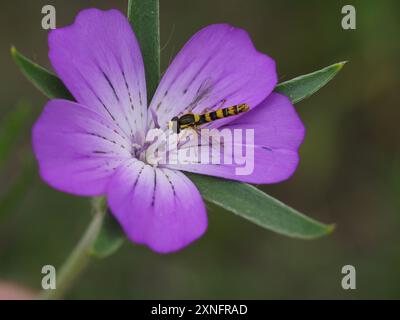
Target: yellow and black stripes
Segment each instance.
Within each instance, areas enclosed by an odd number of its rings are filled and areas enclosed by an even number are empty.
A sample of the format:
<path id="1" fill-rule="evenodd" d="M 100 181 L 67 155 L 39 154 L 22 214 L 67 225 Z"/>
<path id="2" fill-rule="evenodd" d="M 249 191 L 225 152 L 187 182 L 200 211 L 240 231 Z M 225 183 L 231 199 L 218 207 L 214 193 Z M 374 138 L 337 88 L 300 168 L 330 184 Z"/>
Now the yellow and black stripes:
<path id="1" fill-rule="evenodd" d="M 184 129 L 189 128 L 194 128 L 205 124 L 210 123 L 219 119 L 222 119 L 240 114 L 249 111 L 250 107 L 246 104 L 241 104 L 233 106 L 226 108 L 220 109 L 210 112 L 202 114 L 195 114 L 189 113 L 184 115 L 180 117 L 175 117 L 171 120 L 169 124 L 170 128 L 176 128 L 177 133 Z"/>
<path id="2" fill-rule="evenodd" d="M 249 110 L 249 106 L 246 104 L 239 104 L 241 105 L 237 105 L 222 109 L 220 109 L 207 113 L 200 115 L 195 115 L 195 125 L 198 125 L 197 126 L 212 122 L 216 120 L 225 118 L 237 115 L 241 113 L 246 112 Z"/>

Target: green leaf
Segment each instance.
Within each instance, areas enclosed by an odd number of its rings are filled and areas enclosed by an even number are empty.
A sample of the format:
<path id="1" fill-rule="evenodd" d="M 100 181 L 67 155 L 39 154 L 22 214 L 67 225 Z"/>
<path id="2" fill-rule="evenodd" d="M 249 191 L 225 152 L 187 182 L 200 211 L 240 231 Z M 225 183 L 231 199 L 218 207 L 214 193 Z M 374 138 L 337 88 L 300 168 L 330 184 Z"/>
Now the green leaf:
<path id="1" fill-rule="evenodd" d="M 140 45 L 144 62 L 146 73 L 146 77 L 148 100 L 150 102 L 158 86 L 160 79 L 160 29 L 159 6 L 159 0 L 129 0 L 128 5 L 128 17 Z"/>
<path id="2" fill-rule="evenodd" d="M 334 78 L 336 74 L 340 71 L 347 62 L 339 62 L 318 71 L 309 74 L 294 78 L 294 79 L 282 83 L 277 86 L 275 91 L 283 94 L 287 96 L 294 104 L 299 102 L 309 97 L 319 90 Z"/>
<path id="3" fill-rule="evenodd" d="M 334 228 L 330 225 L 325 225 L 303 215 L 264 193 L 256 188 L 246 184 L 219 179 L 200 175 L 188 174 L 188 175 L 198 187 L 203 196 L 206 200 L 243 217 L 261 226 L 276 232 L 293 237 L 306 239 L 310 239 L 331 233 Z M 311 95 L 321 88 L 333 78 L 345 63 L 341 62 L 333 65 L 316 72 L 290 80 L 279 85 L 276 90 L 286 95 L 295 103 Z M 56 86 L 52 86 L 50 81 L 42 81 L 42 77 L 33 76 L 27 78 L 32 80 L 36 86 L 52 98 L 65 96 L 66 90 L 57 78 L 55 79 Z M 107 236 L 102 237 L 97 244 L 98 248 L 103 248 L 108 241 L 103 239 L 110 239 L 115 237 L 108 235 L 115 233 L 108 231 L 109 224 L 108 222 L 102 227 L 108 230 L 103 233 Z M 50 74 L 42 68 L 25 59 L 25 63 L 29 65 L 25 69 L 29 69 L 31 73 L 35 74 L 36 72 Z M 113 248 L 113 243 L 119 243 L 111 240 L 109 248 Z M 104 252 L 112 252 L 113 249 L 100 250 Z M 111 231 L 114 227 L 110 226 Z"/>
<path id="4" fill-rule="evenodd" d="M 55 75 L 49 71 L 30 60 L 19 53 L 15 47 L 11 47 L 11 54 L 14 60 L 28 80 L 34 84 L 38 89 L 48 97 L 52 99 L 57 98 L 70 100 L 74 100 L 73 96 L 72 96 L 68 90 L 59 78 Z"/>
<path id="5" fill-rule="evenodd" d="M 19 104 L 1 120 L 0 127 L 0 168 L 1 168 L 11 153 L 20 136 L 21 133 L 26 126 L 30 118 L 31 114 L 31 107 L 23 103 Z"/>
<path id="6" fill-rule="evenodd" d="M 330 233 L 334 230 L 332 225 L 326 225 L 309 218 L 261 191 L 251 185 L 207 176 L 203 176 L 195 174 L 187 174 L 190 179 L 194 182 L 205 200 L 236 214 L 262 227 L 286 236 L 303 239 L 313 239 Z"/>
<path id="7" fill-rule="evenodd" d="M 99 232 L 95 241 L 89 253 L 93 256 L 100 258 L 105 258 L 111 255 L 119 249 L 125 241 L 126 238 L 119 224 L 108 210 L 104 219 L 103 225 Z"/>

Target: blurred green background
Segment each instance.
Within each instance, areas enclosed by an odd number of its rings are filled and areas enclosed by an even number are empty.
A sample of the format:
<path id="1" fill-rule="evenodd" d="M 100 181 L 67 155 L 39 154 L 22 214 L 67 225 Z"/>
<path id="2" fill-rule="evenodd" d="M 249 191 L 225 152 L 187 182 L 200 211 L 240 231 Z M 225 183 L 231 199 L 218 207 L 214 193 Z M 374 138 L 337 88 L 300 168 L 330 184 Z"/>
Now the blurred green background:
<path id="1" fill-rule="evenodd" d="M 273 234 L 227 212 L 209 212 L 209 230 L 202 239 L 179 253 L 167 256 L 157 255 L 146 248 L 127 243 L 113 257 L 93 262 L 68 294 L 67 298 L 155 299 L 198 298 L 282 299 L 291 298 L 400 298 L 400 189 L 399 106 L 400 2 L 395 0 L 324 1 L 272 0 L 206 0 L 198 1 L 176 0 L 161 0 L 162 59 L 164 69 L 188 38 L 205 25 L 217 22 L 226 22 L 247 29 L 259 50 L 276 59 L 281 82 L 343 60 L 350 61 L 332 82 L 313 97 L 296 106 L 307 128 L 307 139 L 301 150 L 301 163 L 294 177 L 285 183 L 263 187 L 265 191 L 301 211 L 321 221 L 338 224 L 334 235 L 313 241 L 294 240 Z M 12 202 L 0 203 L 0 208 L 9 210 L 0 221 L 0 280 L 9 280 L 39 291 L 42 266 L 48 264 L 60 266 L 77 241 L 89 222 L 89 200 L 60 193 L 46 186 L 38 177 L 36 165 L 30 166 L 30 128 L 47 100 L 25 79 L 11 60 L 9 51 L 12 44 L 33 60 L 47 67 L 47 32 L 41 29 L 41 7 L 51 3 L 57 8 L 57 26 L 69 25 L 81 9 L 90 7 L 126 9 L 127 1 L 51 0 L 15 0 L 2 2 L 0 25 L 0 122 L 21 103 L 32 109 L 26 129 L 19 139 L 11 159 L 2 165 L 0 195 L 9 192 L 17 178 L 23 177 Z M 341 7 L 352 3 L 357 9 L 357 30 L 346 31 L 341 28 Z M 344 291 L 341 287 L 341 267 L 347 264 L 354 265 L 357 271 L 357 290 Z"/>

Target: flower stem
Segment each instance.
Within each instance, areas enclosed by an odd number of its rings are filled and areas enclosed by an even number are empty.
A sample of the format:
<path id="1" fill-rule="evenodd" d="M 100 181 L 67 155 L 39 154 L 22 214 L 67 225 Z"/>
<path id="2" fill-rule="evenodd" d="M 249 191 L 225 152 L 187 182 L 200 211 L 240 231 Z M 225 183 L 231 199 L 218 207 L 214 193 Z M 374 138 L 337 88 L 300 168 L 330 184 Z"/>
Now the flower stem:
<path id="1" fill-rule="evenodd" d="M 128 7 L 128 17 L 141 47 L 146 73 L 148 102 L 150 102 L 156 90 L 160 80 L 160 30 L 159 7 L 159 0 L 129 0 Z"/>
<path id="2" fill-rule="evenodd" d="M 91 222 L 86 231 L 62 267 L 57 277 L 56 288 L 55 290 L 43 290 L 40 295 L 40 299 L 59 299 L 63 297 L 74 281 L 88 265 L 90 261 L 89 252 L 102 226 L 106 212 L 106 208 L 103 198 L 94 198 L 92 204 L 94 213 Z"/>

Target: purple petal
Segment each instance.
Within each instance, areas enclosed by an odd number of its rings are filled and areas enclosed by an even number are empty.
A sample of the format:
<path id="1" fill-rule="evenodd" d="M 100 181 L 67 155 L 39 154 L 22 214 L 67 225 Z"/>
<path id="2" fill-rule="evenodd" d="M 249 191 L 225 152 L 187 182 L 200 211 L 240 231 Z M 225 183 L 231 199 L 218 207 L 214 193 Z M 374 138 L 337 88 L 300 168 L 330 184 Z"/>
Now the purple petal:
<path id="1" fill-rule="evenodd" d="M 204 204 L 198 191 L 191 181 L 181 173 L 166 169 L 157 169 L 134 159 L 119 168 L 111 181 L 108 190 L 108 203 L 111 210 L 122 226 L 130 239 L 139 244 L 146 244 L 156 252 L 167 253 L 178 251 L 203 235 L 207 227 L 207 218 Z"/>
<path id="2" fill-rule="evenodd" d="M 168 165 L 169 168 L 214 176 L 251 183 L 260 184 L 276 183 L 287 179 L 293 174 L 297 167 L 299 160 L 298 149 L 303 141 L 305 133 L 305 129 L 297 113 L 288 98 L 280 94 L 272 93 L 269 97 L 256 108 L 226 126 L 219 128 L 220 130 L 227 129 L 231 132 L 236 129 L 243 130 L 250 129 L 254 129 L 254 148 L 250 148 L 250 155 L 254 150 L 254 157 L 247 160 L 250 164 L 252 160 L 255 168 L 250 174 L 244 175 L 238 175 L 236 170 L 238 165 L 210 164 L 190 164 Z M 246 154 L 244 144 L 241 148 L 244 155 Z M 187 149 L 181 151 L 188 153 Z M 247 141 L 243 139 L 243 144 Z"/>
<path id="3" fill-rule="evenodd" d="M 39 163 L 41 177 L 51 186 L 62 191 L 74 194 L 88 196 L 100 195 L 105 193 L 105 188 L 116 167 L 120 166 L 127 159 L 131 157 L 129 149 L 130 145 L 128 138 L 124 136 L 114 124 L 103 116 L 81 105 L 64 100 L 53 100 L 48 103 L 33 129 L 33 148 Z"/>
<path id="4" fill-rule="evenodd" d="M 179 53 L 165 74 L 151 103 L 151 109 L 155 110 L 158 116 L 161 127 L 165 127 L 167 122 L 174 117 L 187 112 L 201 113 L 207 109 L 215 109 L 221 107 L 222 100 L 226 99 L 225 107 L 242 103 L 248 103 L 252 108 L 256 106 L 271 93 L 277 82 L 277 77 L 274 60 L 256 50 L 248 34 L 243 30 L 224 24 L 218 24 L 206 27 L 193 36 Z M 231 121 L 233 118 L 218 120 L 218 126 Z"/>
<path id="5" fill-rule="evenodd" d="M 127 134 L 135 136 L 138 143 L 142 142 L 144 130 L 147 118 L 147 104 L 145 78 L 143 61 L 138 43 L 126 17 L 117 10 L 103 11 L 96 9 L 88 9 L 80 12 L 73 25 L 52 31 L 49 36 L 49 56 L 53 66 L 57 73 L 79 103 L 85 105 L 115 122 Z"/>

